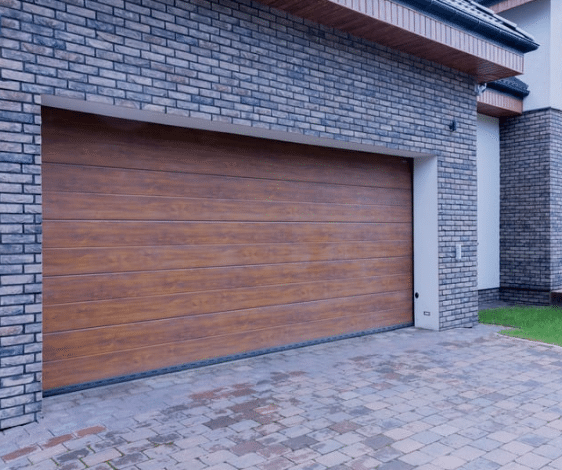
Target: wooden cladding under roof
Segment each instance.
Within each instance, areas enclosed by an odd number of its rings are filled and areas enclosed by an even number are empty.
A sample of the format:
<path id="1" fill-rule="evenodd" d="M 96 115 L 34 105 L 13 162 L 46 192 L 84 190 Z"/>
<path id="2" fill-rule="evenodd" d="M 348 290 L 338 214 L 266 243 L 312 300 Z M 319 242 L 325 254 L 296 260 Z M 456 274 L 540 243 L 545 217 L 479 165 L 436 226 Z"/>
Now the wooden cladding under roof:
<path id="1" fill-rule="evenodd" d="M 523 73 L 523 55 L 466 32 L 412 9 L 388 0 L 310 0 L 306 2 L 299 0 L 257 0 L 261 3 L 285 11 L 289 13 L 372 41 L 461 71 L 473 76 L 481 83 L 517 75 Z"/>
<path id="2" fill-rule="evenodd" d="M 523 103 L 522 99 L 503 94 L 494 90 L 488 89 L 477 99 L 477 109 L 478 113 L 495 117 L 500 117 L 521 115 L 523 111 Z"/>
<path id="3" fill-rule="evenodd" d="M 495 5 L 490 6 L 489 9 L 496 13 L 500 13 L 507 10 L 526 4 L 536 0 L 505 0 L 500 2 Z"/>

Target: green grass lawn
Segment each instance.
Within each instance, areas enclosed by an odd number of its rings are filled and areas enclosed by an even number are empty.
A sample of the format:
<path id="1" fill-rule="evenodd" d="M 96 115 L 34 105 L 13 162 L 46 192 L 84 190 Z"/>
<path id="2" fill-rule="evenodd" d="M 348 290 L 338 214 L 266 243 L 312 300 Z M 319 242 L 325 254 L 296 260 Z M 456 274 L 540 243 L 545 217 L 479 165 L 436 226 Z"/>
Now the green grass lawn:
<path id="1" fill-rule="evenodd" d="M 517 306 L 484 310 L 479 312 L 479 322 L 486 324 L 492 324 L 516 328 L 515 329 L 503 330 L 500 333 L 510 336 L 522 338 L 562 346 L 562 308 L 556 307 L 547 307 Z"/>

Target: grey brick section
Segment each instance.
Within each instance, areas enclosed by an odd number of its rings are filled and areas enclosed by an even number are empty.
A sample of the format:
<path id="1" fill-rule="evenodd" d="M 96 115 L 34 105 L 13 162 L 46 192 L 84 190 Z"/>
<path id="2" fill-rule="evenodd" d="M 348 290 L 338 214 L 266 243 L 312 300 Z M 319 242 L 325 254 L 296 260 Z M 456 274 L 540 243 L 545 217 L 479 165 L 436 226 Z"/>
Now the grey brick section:
<path id="1" fill-rule="evenodd" d="M 521 116 L 503 120 L 500 129 L 501 148 L 500 153 L 500 269 L 501 299 L 527 303 L 549 304 L 550 291 L 562 289 L 562 111 L 550 108 L 526 112 Z"/>
<path id="2" fill-rule="evenodd" d="M 478 291 L 478 296 L 479 308 L 480 308 L 487 303 L 501 300 L 500 299 L 500 288 L 491 288 L 489 289 L 482 289 Z"/>
<path id="3" fill-rule="evenodd" d="M 551 178 L 550 185 L 551 225 L 550 237 L 551 243 L 551 261 L 550 265 L 551 273 L 551 290 L 562 290 L 562 111 L 554 109 L 550 109 L 550 116 L 549 126 L 550 134 L 550 153 L 551 169 L 550 174 Z"/>
<path id="4" fill-rule="evenodd" d="M 431 153 L 438 157 L 440 316 L 441 329 L 477 322 L 476 229 L 476 101 L 473 78 L 457 72 L 288 15 L 247 0 L 202 0 L 169 2 L 153 0 L 0 1 L 0 177 L 2 234 L 1 295 L 0 429 L 37 419 L 41 398 L 41 259 L 40 94 L 55 95 L 95 102 L 357 142 Z M 463 260 L 455 261 L 455 245 L 463 244 Z M 458 130 L 452 132 L 448 125 L 455 118 Z"/>
<path id="5" fill-rule="evenodd" d="M 36 420 L 41 404 L 41 247 L 41 194 L 39 133 L 40 129 L 40 108 L 33 93 L 24 90 L 25 84 L 19 80 L 23 68 L 21 60 L 5 59 L 11 52 L 4 50 L 5 39 L 3 34 L 0 43 L 2 47 L 0 93 L 0 417 L 0 429 L 28 423 Z M 13 22 L 2 19 L 2 27 Z M 15 45 L 17 41 L 11 40 L 11 44 Z"/>

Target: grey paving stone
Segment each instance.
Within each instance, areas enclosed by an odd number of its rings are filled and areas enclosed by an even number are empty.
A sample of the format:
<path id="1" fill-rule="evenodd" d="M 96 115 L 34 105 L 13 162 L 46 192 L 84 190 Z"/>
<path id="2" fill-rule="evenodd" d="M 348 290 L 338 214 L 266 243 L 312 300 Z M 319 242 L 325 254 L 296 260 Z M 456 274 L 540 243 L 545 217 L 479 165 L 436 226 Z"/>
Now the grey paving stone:
<path id="1" fill-rule="evenodd" d="M 549 439 L 543 436 L 542 436 L 535 434 L 525 434 L 527 435 L 519 436 L 517 440 L 532 446 L 534 447 L 538 447 L 547 444 L 549 441 Z"/>
<path id="2" fill-rule="evenodd" d="M 512 453 L 500 448 L 498 448 L 486 453 L 484 456 L 486 459 L 501 465 L 505 465 L 515 460 L 519 456 L 513 453 Z"/>
<path id="3" fill-rule="evenodd" d="M 453 470 L 458 468 L 462 468 L 462 467 L 466 462 L 462 459 L 458 457 L 450 455 L 441 456 L 432 461 L 431 463 L 439 468 L 441 468 L 449 470 Z"/>
<path id="4" fill-rule="evenodd" d="M 385 447 L 373 453 L 372 456 L 377 460 L 384 462 L 389 462 L 397 459 L 405 454 L 391 447 Z"/>
<path id="5" fill-rule="evenodd" d="M 485 451 L 491 451 L 501 446 L 501 443 L 495 440 L 487 438 L 488 437 L 484 437 L 473 441 L 471 445 Z"/>
<path id="6" fill-rule="evenodd" d="M 440 440 L 443 438 L 439 435 L 430 431 L 424 431 L 419 433 L 418 433 L 411 436 L 411 438 L 419 442 L 427 445 Z"/>
<path id="7" fill-rule="evenodd" d="M 311 437 L 302 435 L 297 437 L 293 438 L 280 442 L 280 444 L 292 450 L 298 450 L 307 447 L 311 447 L 316 444 L 318 444 L 318 441 Z"/>
<path id="8" fill-rule="evenodd" d="M 379 467 L 376 468 L 379 470 L 409 470 L 415 467 L 404 462 L 398 461 L 394 461 L 386 463 L 383 464 Z"/>
<path id="9" fill-rule="evenodd" d="M 484 458 L 479 458 L 467 463 L 463 467 L 463 469 L 468 470 L 496 470 L 502 467 L 501 465 L 495 462 L 492 462 Z"/>
<path id="10" fill-rule="evenodd" d="M 117 469 L 126 468 L 126 467 L 138 464 L 148 460 L 148 457 L 142 453 L 136 452 L 137 453 L 132 453 L 113 459 L 108 462 L 111 466 Z"/>
<path id="11" fill-rule="evenodd" d="M 45 399 L 51 410 L 40 424 L 28 425 L 19 437 L 23 447 L 4 447 L 0 458 L 27 446 L 37 446 L 31 454 L 46 457 L 32 462 L 35 466 L 54 458 L 69 470 L 88 461 L 106 470 L 105 456 L 113 456 L 109 462 L 117 468 L 151 470 L 158 468 L 206 470 L 210 468 L 264 470 L 347 468 L 354 470 L 370 470 L 381 464 L 397 468 L 444 469 L 462 462 L 461 469 L 492 470 L 514 464 L 528 469 L 540 464 L 549 469 L 562 469 L 562 429 L 556 428 L 556 420 L 534 428 L 541 420 L 555 416 L 561 388 L 546 389 L 541 379 L 543 355 L 525 354 L 532 345 L 494 336 L 492 328 L 479 326 L 472 331 L 424 332 L 410 329 L 269 355 L 169 376 L 167 380 L 155 378 Z M 81 437 L 81 414 L 95 418 L 97 407 L 104 407 L 99 419 L 87 426 L 103 430 Z M 25 455 L 1 463 L 11 470 L 29 467 L 30 462 Z M 416 420 L 406 422 L 397 418 L 414 403 L 420 404 Z M 526 409 L 494 406 L 507 397 Z M 376 365 L 405 372 L 390 379 Z M 482 407 L 473 405 L 483 395 L 489 403 Z M 512 373 L 496 374 L 498 367 Z M 535 420 L 521 421 L 537 413 Z"/>
<path id="12" fill-rule="evenodd" d="M 322 455 L 322 456 L 316 458 L 315 460 L 319 463 L 329 468 L 335 467 L 340 465 L 352 459 L 348 456 L 338 451 L 334 451 Z"/>
<path id="13" fill-rule="evenodd" d="M 480 449 L 468 445 L 455 450 L 450 454 L 456 456 L 457 456 L 468 462 L 477 459 L 487 453 Z"/>
<path id="14" fill-rule="evenodd" d="M 534 453 L 547 458 L 551 460 L 555 460 L 562 456 L 562 448 L 558 446 L 552 445 L 552 440 L 549 444 L 543 445 L 534 449 Z"/>
<path id="15" fill-rule="evenodd" d="M 525 466 L 529 468 L 538 469 L 543 467 L 550 463 L 553 459 L 546 458 L 535 453 L 535 452 L 531 452 L 516 458 L 515 461 L 517 463 Z"/>
<path id="16" fill-rule="evenodd" d="M 435 458 L 434 456 L 425 453 L 421 451 L 416 451 L 399 457 L 399 461 L 400 460 L 416 467 L 426 464 L 434 460 Z"/>
<path id="17" fill-rule="evenodd" d="M 81 449 L 65 453 L 58 456 L 54 459 L 60 464 L 62 464 L 73 461 L 78 460 L 87 456 L 90 454 L 90 450 L 84 448 Z"/>
<path id="18" fill-rule="evenodd" d="M 379 435 L 363 440 L 362 443 L 370 447 L 375 450 L 378 450 L 391 444 L 395 442 L 394 440 L 384 435 Z"/>
<path id="19" fill-rule="evenodd" d="M 58 467 L 58 470 L 81 470 L 88 467 L 85 464 L 80 461 L 76 461 L 78 462 L 71 462 L 61 465 L 63 466 Z M 94 468 L 104 468 L 101 466 L 105 464 L 99 464 Z M 106 468 L 109 469 L 108 465 Z M 94 467 L 89 467 L 92 468 Z"/>

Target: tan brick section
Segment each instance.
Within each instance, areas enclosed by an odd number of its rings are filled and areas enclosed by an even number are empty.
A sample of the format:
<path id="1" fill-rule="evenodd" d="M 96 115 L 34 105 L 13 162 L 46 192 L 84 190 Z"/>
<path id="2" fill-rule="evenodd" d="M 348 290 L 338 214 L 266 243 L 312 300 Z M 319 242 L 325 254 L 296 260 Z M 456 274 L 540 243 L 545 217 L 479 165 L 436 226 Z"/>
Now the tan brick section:
<path id="1" fill-rule="evenodd" d="M 91 427 L 80 430 L 75 432 L 75 435 L 79 438 L 89 435 L 99 433 L 105 430 L 106 429 L 102 426 L 93 426 L 95 427 Z"/>
<path id="2" fill-rule="evenodd" d="M 34 445 L 35 446 L 29 446 L 10 453 L 3 456 L 2 457 L 3 461 L 5 462 L 9 462 L 16 459 L 29 454 L 39 449 L 39 447 Z"/>
<path id="3" fill-rule="evenodd" d="M 20 449 L 9 453 L 0 457 L 3 461 L 7 463 L 25 456 L 30 456 L 38 451 L 46 451 L 69 441 L 83 438 L 83 437 L 100 433 L 107 429 L 103 426 L 95 426 L 78 430 L 72 433 L 53 437 L 46 441 L 39 444 L 26 447 Z"/>

